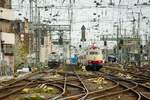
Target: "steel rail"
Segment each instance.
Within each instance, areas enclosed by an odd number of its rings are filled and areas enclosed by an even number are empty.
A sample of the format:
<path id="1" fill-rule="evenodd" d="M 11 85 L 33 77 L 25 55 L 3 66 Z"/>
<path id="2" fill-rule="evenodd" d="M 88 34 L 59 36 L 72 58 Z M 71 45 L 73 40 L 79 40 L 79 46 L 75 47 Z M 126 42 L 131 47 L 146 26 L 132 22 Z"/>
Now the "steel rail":
<path id="1" fill-rule="evenodd" d="M 66 90 L 67 85 L 66 87 L 67 79 L 67 73 L 65 73 L 65 78 L 63 86 L 63 92 L 62 93 L 58 95 L 51 99 L 54 100 L 58 100 L 59 98 L 67 93 Z"/>
<path id="2" fill-rule="evenodd" d="M 149 92 L 140 92 L 140 94 L 142 96 L 143 99 L 150 100 L 150 93 Z M 149 94 L 147 95 L 147 94 Z M 149 96 L 148 95 L 149 95 Z"/>
<path id="3" fill-rule="evenodd" d="M 141 98 L 141 95 L 137 92 L 131 89 L 137 88 L 135 87 L 139 86 L 134 82 L 131 83 L 136 85 L 132 87 L 129 87 L 119 82 L 119 84 L 120 86 L 126 88 L 120 91 L 113 92 L 99 96 L 91 98 L 89 99 L 91 100 L 95 100 L 104 98 L 110 96 L 117 95 L 121 93 L 129 92 L 130 91 L 137 95 L 138 96 L 138 100 L 142 99 Z M 117 81 L 119 79 L 114 77 L 113 79 L 111 75 L 111 77 L 106 76 L 106 77 L 104 78 L 109 79 L 113 81 L 115 80 L 114 79 L 118 79 L 116 80 L 114 81 Z M 105 73 L 104 75 L 106 75 Z"/>
<path id="4" fill-rule="evenodd" d="M 83 93 L 78 94 L 69 96 L 62 98 L 58 99 L 61 100 L 74 100 L 81 99 L 89 92 L 86 86 L 79 75 L 78 74 L 75 70 L 76 69 L 73 69 L 73 73 L 67 73 L 70 75 L 77 77 L 77 80 L 74 80 L 80 82 L 81 86 L 78 86 L 77 88 L 81 87 L 79 88 L 81 89 Z"/>
<path id="5" fill-rule="evenodd" d="M 79 99 L 85 100 L 83 99 L 88 95 L 89 91 L 87 88 L 87 87 L 84 82 L 83 82 L 81 78 L 75 70 L 74 68 L 74 72 L 81 83 L 81 84 L 84 88 L 85 89 L 84 92 L 85 90 L 85 95 Z"/>
<path id="6" fill-rule="evenodd" d="M 20 87 L 18 88 L 13 90 L 13 91 L 6 93 L 2 95 L 0 95 L 0 99 L 2 99 L 7 97 L 23 89 L 27 87 L 28 86 L 33 84 L 33 82 L 30 82 L 25 85 L 26 86 Z M 36 85 L 36 84 L 35 83 L 35 85 Z"/>

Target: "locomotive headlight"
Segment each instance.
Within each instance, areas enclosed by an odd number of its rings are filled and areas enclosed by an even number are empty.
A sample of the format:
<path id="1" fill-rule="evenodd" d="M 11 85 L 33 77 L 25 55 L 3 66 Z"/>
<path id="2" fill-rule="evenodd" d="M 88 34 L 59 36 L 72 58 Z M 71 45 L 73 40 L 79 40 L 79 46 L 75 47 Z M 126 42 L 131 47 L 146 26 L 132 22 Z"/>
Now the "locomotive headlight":
<path id="1" fill-rule="evenodd" d="M 88 63 L 91 64 L 93 62 L 90 60 L 88 60 Z"/>
<path id="2" fill-rule="evenodd" d="M 57 60 L 56 58 L 56 62 L 59 62 L 58 58 Z"/>
<path id="3" fill-rule="evenodd" d="M 50 62 L 52 62 L 52 60 L 47 60 Z"/>

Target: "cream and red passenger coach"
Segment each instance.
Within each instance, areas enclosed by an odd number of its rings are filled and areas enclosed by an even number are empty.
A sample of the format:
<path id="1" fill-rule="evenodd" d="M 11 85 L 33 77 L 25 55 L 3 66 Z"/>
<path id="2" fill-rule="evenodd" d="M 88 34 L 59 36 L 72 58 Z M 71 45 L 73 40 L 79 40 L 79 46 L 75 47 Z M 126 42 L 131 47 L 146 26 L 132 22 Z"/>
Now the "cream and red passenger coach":
<path id="1" fill-rule="evenodd" d="M 98 70 L 103 66 L 104 60 L 102 52 L 102 49 L 99 48 L 93 45 L 91 47 L 87 48 L 84 52 L 80 54 L 78 59 L 79 63 L 80 64 L 84 65 L 86 67 L 86 71 L 87 70 L 97 71 Z"/>

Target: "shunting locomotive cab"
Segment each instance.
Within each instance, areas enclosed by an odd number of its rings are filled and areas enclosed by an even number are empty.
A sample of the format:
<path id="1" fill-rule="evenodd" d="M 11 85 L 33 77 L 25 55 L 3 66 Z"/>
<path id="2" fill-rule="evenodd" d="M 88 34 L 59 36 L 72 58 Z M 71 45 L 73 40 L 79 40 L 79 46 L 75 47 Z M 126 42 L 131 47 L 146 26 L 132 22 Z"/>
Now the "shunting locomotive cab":
<path id="1" fill-rule="evenodd" d="M 58 67 L 60 64 L 60 56 L 55 52 L 53 52 L 49 54 L 48 63 L 48 67 L 53 68 Z"/>

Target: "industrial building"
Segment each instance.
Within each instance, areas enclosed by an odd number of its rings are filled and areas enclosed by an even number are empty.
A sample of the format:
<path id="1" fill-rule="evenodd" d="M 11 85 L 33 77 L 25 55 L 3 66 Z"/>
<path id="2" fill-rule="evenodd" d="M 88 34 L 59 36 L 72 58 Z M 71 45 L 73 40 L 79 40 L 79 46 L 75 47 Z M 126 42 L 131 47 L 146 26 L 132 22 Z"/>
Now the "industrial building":
<path id="1" fill-rule="evenodd" d="M 0 35 L 1 44 L 0 53 L 0 57 L 1 61 L 3 60 L 7 62 L 7 65 L 12 67 L 13 69 L 14 65 L 14 55 L 13 50 L 15 42 L 15 32 L 13 30 L 13 26 L 12 26 L 15 19 L 14 15 L 14 11 L 11 8 L 11 0 L 1 0 L 0 3 L 0 32 L 1 30 Z"/>

